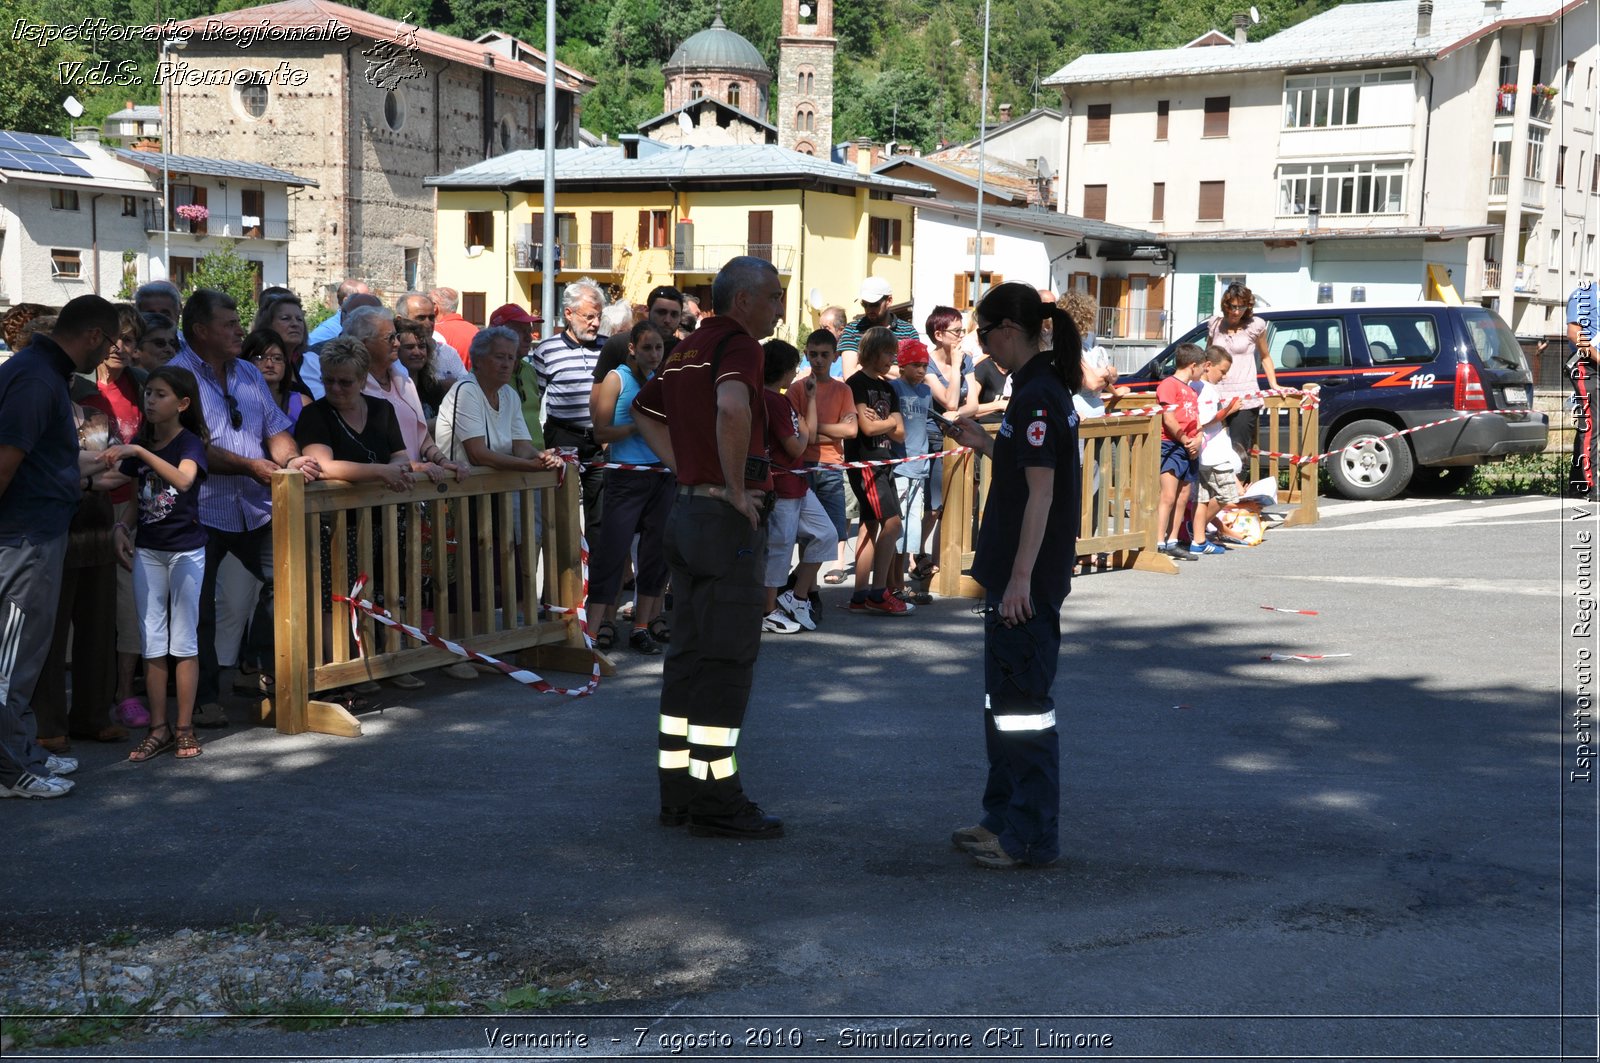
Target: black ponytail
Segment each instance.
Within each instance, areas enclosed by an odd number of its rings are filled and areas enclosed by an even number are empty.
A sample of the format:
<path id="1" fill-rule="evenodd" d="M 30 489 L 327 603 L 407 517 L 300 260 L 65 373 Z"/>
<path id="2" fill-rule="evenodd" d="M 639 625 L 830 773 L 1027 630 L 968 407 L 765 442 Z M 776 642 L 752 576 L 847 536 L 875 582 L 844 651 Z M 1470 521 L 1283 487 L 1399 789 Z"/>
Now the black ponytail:
<path id="1" fill-rule="evenodd" d="M 1082 362 L 1083 354 L 1081 337 L 1075 323 L 1065 309 L 1052 305 L 1046 310 L 1052 323 L 1052 349 L 1048 353 L 1053 370 L 1069 392 L 1078 392 L 1082 386 Z"/>
<path id="2" fill-rule="evenodd" d="M 1075 392 L 1082 387 L 1082 341 L 1076 326 L 1067 312 L 1054 304 L 1047 304 L 1042 301 L 1036 288 L 1017 282 L 1008 282 L 991 289 L 983 298 L 976 309 L 976 316 L 992 325 L 1006 319 L 1014 322 L 1031 341 L 1037 342 L 1042 334 L 1044 321 L 1048 318 L 1052 329 L 1052 350 L 1040 353 L 1049 357 L 1052 371 L 1069 391 Z"/>

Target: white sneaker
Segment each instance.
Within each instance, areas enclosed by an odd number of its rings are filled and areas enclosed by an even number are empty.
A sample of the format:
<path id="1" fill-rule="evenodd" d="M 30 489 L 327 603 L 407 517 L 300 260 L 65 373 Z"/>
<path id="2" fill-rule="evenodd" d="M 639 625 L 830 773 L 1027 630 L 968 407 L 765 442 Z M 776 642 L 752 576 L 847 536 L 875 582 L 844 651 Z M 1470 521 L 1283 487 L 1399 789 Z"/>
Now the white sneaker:
<path id="1" fill-rule="evenodd" d="M 775 609 L 764 617 L 762 623 L 762 632 L 792 634 L 801 630 L 800 625 L 793 620 L 780 609 Z"/>
<path id="2" fill-rule="evenodd" d="M 791 591 L 786 590 L 777 597 L 777 604 L 779 608 L 803 628 L 808 631 L 815 631 L 817 626 L 813 617 L 811 604 L 809 600 L 798 599 Z"/>
<path id="3" fill-rule="evenodd" d="M 52 775 L 43 779 L 25 771 L 13 786 L 0 788 L 0 799 L 12 798 L 48 799 L 66 796 L 72 789 L 74 785 L 71 780 Z"/>
<path id="4" fill-rule="evenodd" d="M 77 770 L 80 762 L 75 758 L 53 754 L 48 754 L 46 763 L 47 769 L 54 776 L 66 776 Z"/>

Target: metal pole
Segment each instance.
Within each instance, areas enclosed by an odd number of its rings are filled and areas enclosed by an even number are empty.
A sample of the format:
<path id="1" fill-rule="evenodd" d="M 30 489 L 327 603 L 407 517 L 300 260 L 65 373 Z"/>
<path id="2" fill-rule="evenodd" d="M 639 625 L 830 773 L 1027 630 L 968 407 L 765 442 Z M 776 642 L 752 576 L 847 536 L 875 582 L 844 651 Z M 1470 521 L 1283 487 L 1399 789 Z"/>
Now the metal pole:
<path id="1" fill-rule="evenodd" d="M 555 186 L 556 98 L 556 25 L 555 0 L 546 0 L 546 76 L 544 108 L 544 162 L 543 201 L 542 294 L 543 337 L 552 335 L 555 325 L 555 282 L 556 238 Z"/>
<path id="2" fill-rule="evenodd" d="M 163 99 L 163 111 L 161 128 L 162 142 L 163 172 L 161 210 L 161 221 L 163 240 L 163 279 L 171 280 L 170 233 L 170 207 L 169 174 L 171 111 L 169 78 L 163 77 L 162 91 Z M 165 64 L 170 54 L 170 37 L 162 39 L 161 60 Z"/>
<path id="3" fill-rule="evenodd" d="M 985 0 L 983 55 L 980 97 L 980 117 L 977 204 L 975 222 L 974 263 L 972 293 L 972 301 L 975 309 L 984 292 L 981 271 L 984 195 L 985 186 L 984 173 L 986 150 L 986 121 L 988 100 L 989 52 L 990 30 L 990 0 Z"/>

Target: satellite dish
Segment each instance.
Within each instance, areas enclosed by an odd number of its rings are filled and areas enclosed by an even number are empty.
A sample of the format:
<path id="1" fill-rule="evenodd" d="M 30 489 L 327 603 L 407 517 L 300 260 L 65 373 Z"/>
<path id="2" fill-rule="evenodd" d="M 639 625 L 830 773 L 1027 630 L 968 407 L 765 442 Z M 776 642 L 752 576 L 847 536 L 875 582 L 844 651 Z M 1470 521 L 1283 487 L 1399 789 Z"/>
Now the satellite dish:
<path id="1" fill-rule="evenodd" d="M 1252 5 L 1249 9 L 1249 16 L 1252 24 L 1260 24 L 1261 18 L 1258 9 Z"/>
<path id="2" fill-rule="evenodd" d="M 677 117 L 677 122 L 680 129 L 685 135 L 691 135 L 694 129 L 694 124 L 686 112 L 680 112 Z"/>
<path id="3" fill-rule="evenodd" d="M 802 18 L 809 18 L 812 13 L 812 6 L 808 3 L 802 3 L 799 8 L 799 13 Z"/>
<path id="4" fill-rule="evenodd" d="M 813 311 L 820 312 L 827 307 L 823 292 L 819 287 L 813 287 L 809 290 L 808 297 L 808 304 Z"/>
<path id="5" fill-rule="evenodd" d="M 74 96 L 69 95 L 63 103 L 64 110 L 73 118 L 79 118 L 84 112 L 84 107 Z"/>

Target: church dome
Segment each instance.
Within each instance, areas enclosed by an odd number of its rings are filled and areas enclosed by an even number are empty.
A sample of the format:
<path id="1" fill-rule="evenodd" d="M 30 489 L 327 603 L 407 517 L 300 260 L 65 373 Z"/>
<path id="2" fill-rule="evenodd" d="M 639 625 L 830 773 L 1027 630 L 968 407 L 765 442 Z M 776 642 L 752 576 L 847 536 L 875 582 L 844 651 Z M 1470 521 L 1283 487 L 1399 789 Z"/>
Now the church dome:
<path id="1" fill-rule="evenodd" d="M 719 14 L 708 28 L 692 35 L 677 48 L 663 68 L 665 73 L 672 73 L 702 70 L 731 71 L 746 71 L 770 78 L 770 69 L 755 46 L 744 37 L 727 28 Z"/>

